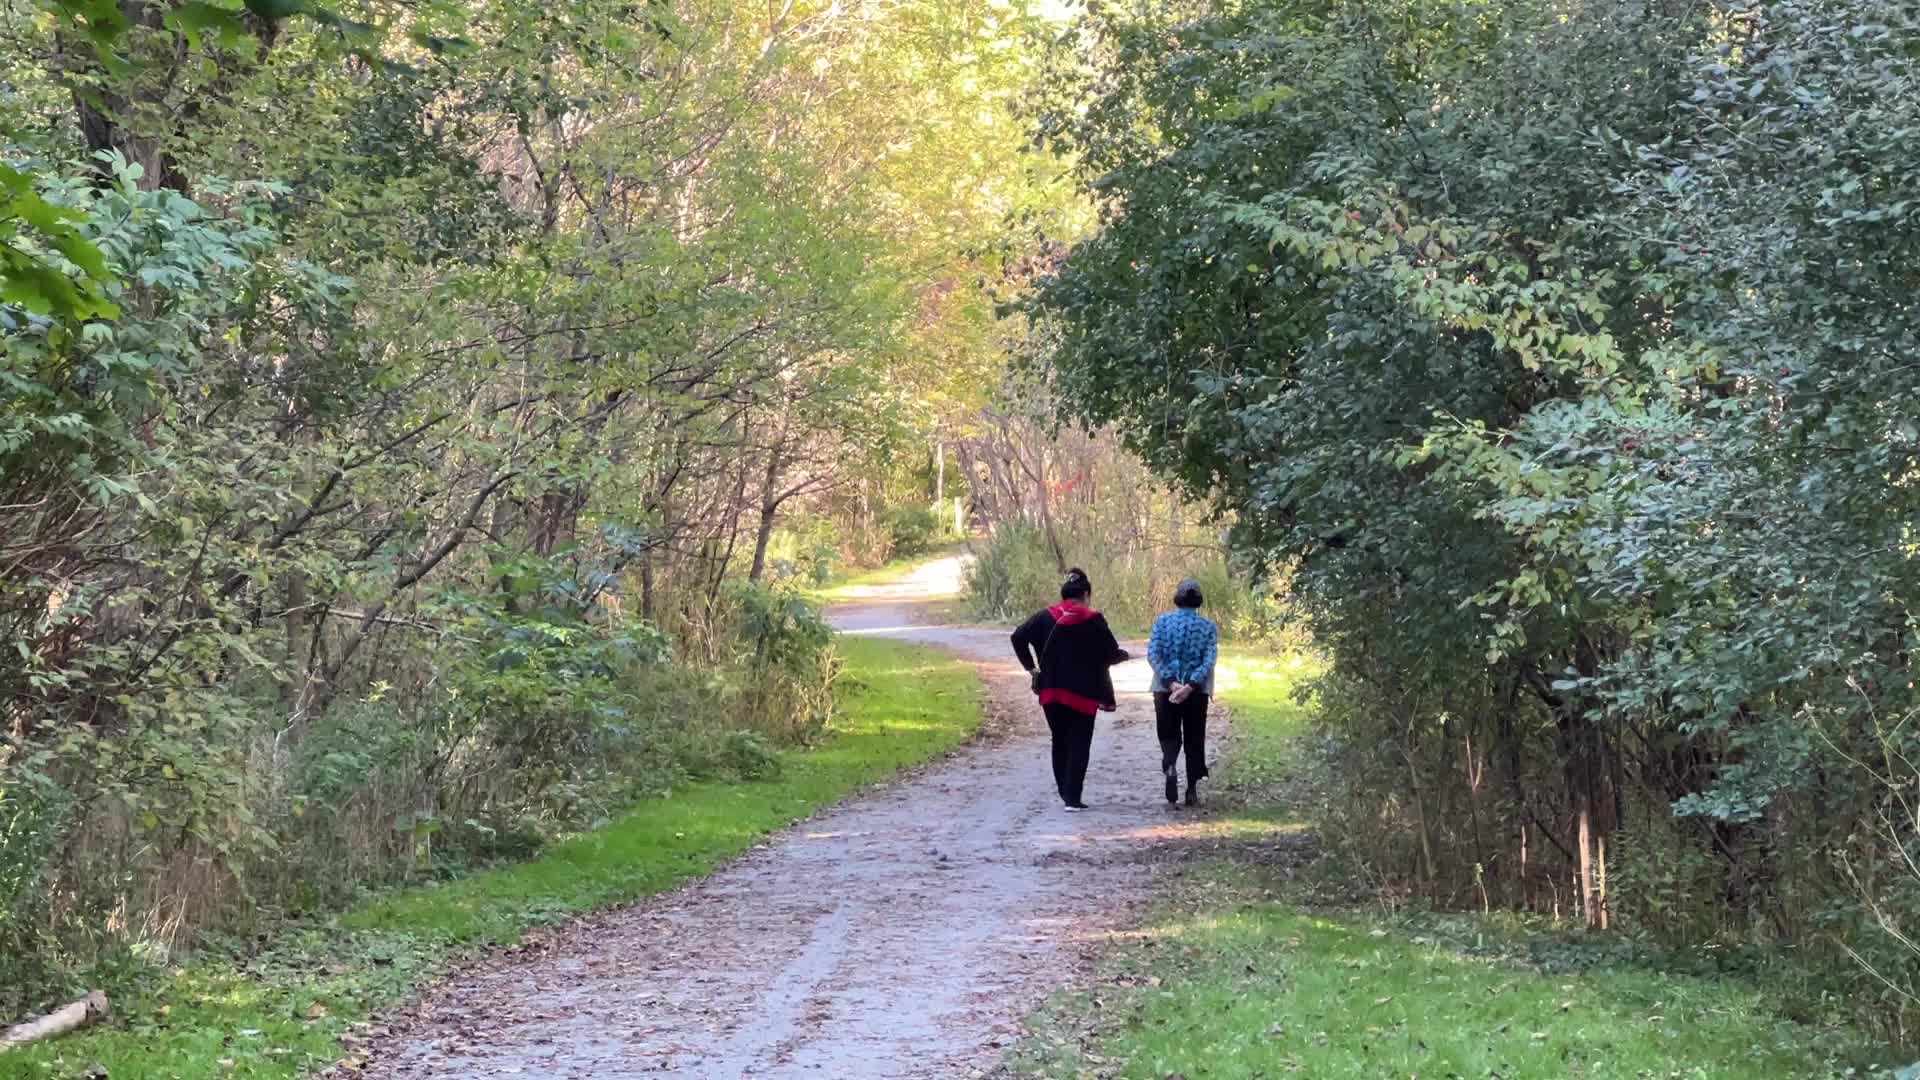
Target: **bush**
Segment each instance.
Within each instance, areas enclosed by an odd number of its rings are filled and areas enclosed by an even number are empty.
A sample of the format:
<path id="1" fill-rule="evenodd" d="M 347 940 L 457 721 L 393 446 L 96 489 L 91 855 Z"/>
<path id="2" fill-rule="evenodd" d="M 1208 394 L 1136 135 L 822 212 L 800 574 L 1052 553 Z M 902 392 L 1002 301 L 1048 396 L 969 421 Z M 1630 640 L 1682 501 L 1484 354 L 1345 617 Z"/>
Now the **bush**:
<path id="1" fill-rule="evenodd" d="M 1056 600 L 1060 577 L 1055 560 L 1039 530 L 1026 522 L 1004 524 L 975 555 L 966 568 L 965 583 L 970 603 L 980 616 L 991 619 L 1019 618 Z"/>
<path id="2" fill-rule="evenodd" d="M 0 785 L 0 1017 L 22 1015 L 43 1002 L 45 993 L 66 986 L 52 933 L 51 894 L 51 863 L 57 850 L 60 831 L 69 815 L 70 801 L 63 791 L 25 771 L 21 779 Z"/>
<path id="3" fill-rule="evenodd" d="M 917 506 L 903 506 L 892 509 L 887 517 L 893 558 L 914 558 L 929 552 L 942 536 L 941 518 L 933 509 Z"/>
<path id="4" fill-rule="evenodd" d="M 752 781 L 776 778 L 780 774 L 782 762 L 778 751 L 765 735 L 756 731 L 734 730 L 708 733 L 702 737 L 683 741 L 679 748 L 680 764 L 691 778 L 706 780 L 735 780 Z"/>
<path id="5" fill-rule="evenodd" d="M 690 779 L 759 780 L 779 775 L 782 748 L 815 739 L 832 716 L 839 661 L 821 613 L 790 587 L 729 583 L 682 640 L 693 647 L 679 659 L 655 629 L 579 603 L 566 566 L 535 557 L 496 560 L 504 588 L 436 597 L 431 613 L 448 632 L 401 655 L 390 670 L 398 686 L 381 682 L 290 724 L 273 694 L 236 686 L 219 699 L 236 748 L 205 768 L 225 775 L 217 803 L 186 805 L 188 828 L 174 827 L 173 806 L 144 789 L 123 805 L 102 794 L 80 803 L 52 777 L 26 768 L 0 769 L 0 1012 L 22 1014 L 80 983 L 125 977 L 205 932 L 254 932 L 265 919 L 338 910 L 372 887 L 445 878 L 504 860 L 527 859 L 558 834 L 583 829 Z M 163 758 L 151 771 L 198 778 Z M 139 812 L 148 806 L 165 815 L 157 826 Z"/>
<path id="6" fill-rule="evenodd" d="M 814 587 L 826 586 L 843 560 L 842 550 L 845 546 L 840 525 L 829 516 L 799 516 L 776 530 L 771 539 L 768 554 L 767 576 L 770 581 L 804 580 Z"/>
<path id="7" fill-rule="evenodd" d="M 1151 549 L 1131 549 L 1105 535 L 1063 537 L 1069 562 L 1087 571 L 1094 585 L 1094 601 L 1119 633 L 1143 634 L 1155 616 L 1171 608 L 1174 588 L 1179 580 L 1190 575 L 1200 581 L 1206 600 L 1205 613 L 1220 626 L 1223 636 L 1237 636 L 1242 640 L 1267 639 L 1288 625 L 1274 600 L 1256 601 L 1256 594 L 1233 574 L 1221 554 L 1207 553 L 1185 566 L 1171 563 Z M 979 617 L 995 620 L 1017 619 L 1057 602 L 1062 574 L 1041 529 L 1024 521 L 1004 525 L 977 551 L 965 574 L 969 602 Z M 1267 605 L 1255 618 L 1256 602 Z"/>
<path id="8" fill-rule="evenodd" d="M 794 590 L 737 582 L 729 586 L 728 597 L 734 612 L 735 634 L 740 652 L 734 660 L 742 687 L 740 716 L 750 728 L 789 745 L 807 742 L 823 730 L 833 710 L 832 685 L 840 664 L 832 650 L 832 631 L 816 606 Z"/>
<path id="9" fill-rule="evenodd" d="M 1666 942 L 1690 945 L 1712 940 L 1731 914 L 1724 905 L 1721 886 L 1723 874 L 1716 857 L 1704 849 L 1698 838 L 1685 835 L 1681 827 L 1691 822 L 1657 813 L 1639 828 L 1623 828 L 1614 839 L 1615 856 L 1609 873 L 1608 892 L 1624 925 L 1650 931 Z"/>

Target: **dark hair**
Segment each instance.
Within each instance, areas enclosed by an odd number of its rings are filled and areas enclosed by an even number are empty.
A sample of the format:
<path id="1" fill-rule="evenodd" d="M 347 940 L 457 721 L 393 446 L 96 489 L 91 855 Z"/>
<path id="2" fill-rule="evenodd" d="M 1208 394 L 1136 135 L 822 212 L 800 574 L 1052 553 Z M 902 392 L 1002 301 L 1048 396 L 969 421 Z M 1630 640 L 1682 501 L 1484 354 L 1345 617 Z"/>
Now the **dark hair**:
<path id="1" fill-rule="evenodd" d="M 1198 581 L 1192 578 L 1187 578 L 1180 582 L 1176 589 L 1174 596 L 1174 602 L 1177 607 L 1186 608 L 1199 608 L 1205 603 Z"/>
<path id="2" fill-rule="evenodd" d="M 1069 569 L 1060 589 L 1061 599 L 1083 599 L 1091 593 L 1091 583 L 1085 572 L 1077 567 Z"/>

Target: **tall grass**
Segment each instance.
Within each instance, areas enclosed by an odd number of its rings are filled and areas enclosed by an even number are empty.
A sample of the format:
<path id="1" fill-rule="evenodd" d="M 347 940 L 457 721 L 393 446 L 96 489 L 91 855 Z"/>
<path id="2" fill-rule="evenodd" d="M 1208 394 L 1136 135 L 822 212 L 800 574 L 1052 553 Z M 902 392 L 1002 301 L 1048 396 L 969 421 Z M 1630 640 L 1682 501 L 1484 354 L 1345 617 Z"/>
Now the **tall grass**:
<path id="1" fill-rule="evenodd" d="M 1156 615 L 1170 608 L 1175 587 L 1183 578 L 1196 577 L 1206 598 L 1206 614 L 1220 625 L 1225 635 L 1243 640 L 1261 636 L 1277 621 L 1275 602 L 1266 591 L 1235 576 L 1222 549 L 1202 542 L 1155 543 L 1127 535 L 1078 528 L 1061 537 L 1068 564 L 1085 569 L 1094 586 L 1094 605 L 1102 610 L 1119 633 L 1144 634 Z M 999 621 L 1017 619 L 1058 601 L 1062 575 L 1042 530 L 1027 521 L 1004 524 L 977 549 L 967 574 L 968 601 L 977 617 Z"/>

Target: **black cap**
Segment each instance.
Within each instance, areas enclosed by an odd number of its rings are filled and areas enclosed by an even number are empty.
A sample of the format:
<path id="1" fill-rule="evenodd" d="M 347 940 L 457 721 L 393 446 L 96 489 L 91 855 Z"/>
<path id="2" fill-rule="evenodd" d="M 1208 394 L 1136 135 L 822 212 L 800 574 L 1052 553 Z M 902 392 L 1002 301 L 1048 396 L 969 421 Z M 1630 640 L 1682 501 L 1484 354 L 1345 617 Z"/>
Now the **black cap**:
<path id="1" fill-rule="evenodd" d="M 1174 595 L 1174 602 L 1176 606 L 1186 608 L 1197 608 L 1203 605 L 1204 601 L 1200 585 L 1196 579 L 1189 577 L 1181 581 L 1176 588 Z"/>

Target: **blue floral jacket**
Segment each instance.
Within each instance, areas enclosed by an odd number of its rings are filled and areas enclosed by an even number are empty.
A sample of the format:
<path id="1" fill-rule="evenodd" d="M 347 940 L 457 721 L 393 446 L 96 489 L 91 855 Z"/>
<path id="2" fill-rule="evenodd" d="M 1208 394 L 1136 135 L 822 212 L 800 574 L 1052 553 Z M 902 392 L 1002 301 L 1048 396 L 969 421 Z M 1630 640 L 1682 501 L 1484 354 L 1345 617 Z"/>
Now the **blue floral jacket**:
<path id="1" fill-rule="evenodd" d="M 1194 609 L 1180 608 L 1157 617 L 1152 628 L 1148 651 L 1148 660 L 1154 675 L 1152 690 L 1156 693 L 1168 691 L 1170 682 L 1194 683 L 1199 692 L 1212 694 L 1214 690 L 1214 673 L 1217 657 L 1217 629 L 1214 623 Z"/>

